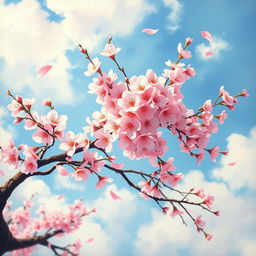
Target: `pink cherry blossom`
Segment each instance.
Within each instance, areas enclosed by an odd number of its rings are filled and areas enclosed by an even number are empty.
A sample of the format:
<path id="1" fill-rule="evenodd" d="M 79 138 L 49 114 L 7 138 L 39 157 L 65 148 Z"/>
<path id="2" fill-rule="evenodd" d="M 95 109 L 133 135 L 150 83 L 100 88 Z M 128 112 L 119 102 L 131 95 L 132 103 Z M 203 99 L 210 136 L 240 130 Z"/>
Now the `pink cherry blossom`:
<path id="1" fill-rule="evenodd" d="M 42 143 L 46 144 L 51 145 L 53 141 L 53 129 L 51 125 L 50 124 L 46 124 L 44 127 L 45 130 L 42 129 L 38 127 L 36 132 L 32 135 L 33 140 L 38 143 Z"/>
<path id="2" fill-rule="evenodd" d="M 90 76 L 99 71 L 100 69 L 100 67 L 101 63 L 97 57 L 95 58 L 94 59 L 93 57 L 92 62 L 91 61 L 88 65 L 88 70 L 84 73 L 86 76 Z"/>
<path id="3" fill-rule="evenodd" d="M 208 208 L 212 209 L 211 208 L 212 204 L 215 198 L 212 196 L 211 195 L 207 196 L 207 197 L 203 202 L 203 204 L 206 204 Z"/>
<path id="4" fill-rule="evenodd" d="M 215 146 L 215 147 L 207 151 L 210 153 L 210 157 L 213 162 L 215 162 L 218 155 L 219 155 L 220 151 L 218 146 Z"/>
<path id="5" fill-rule="evenodd" d="M 46 66 L 41 67 L 38 72 L 38 73 L 41 77 L 45 75 L 47 74 L 45 73 L 48 73 L 52 67 L 52 65 L 44 65 Z"/>
<path id="6" fill-rule="evenodd" d="M 17 103 L 17 98 L 15 101 L 13 98 L 11 105 L 10 103 L 7 107 L 11 112 L 12 110 L 11 116 L 16 117 L 17 117 L 20 112 L 24 110 L 24 108 L 18 101 Z"/>
<path id="7" fill-rule="evenodd" d="M 110 133 L 104 130 L 105 129 L 101 129 L 99 130 L 94 133 L 95 137 L 98 140 L 95 142 L 95 146 L 97 146 L 97 147 L 105 149 L 107 152 L 111 152 L 112 148 L 111 137 Z"/>
<path id="8" fill-rule="evenodd" d="M 186 39 L 185 46 L 186 46 L 190 45 L 193 41 L 193 39 L 189 37 L 187 38 Z"/>
<path id="9" fill-rule="evenodd" d="M 181 44 L 182 43 L 179 43 L 177 48 L 180 58 L 191 58 L 192 56 L 190 51 L 184 50 Z"/>
<path id="10" fill-rule="evenodd" d="M 48 106 L 48 107 L 52 108 L 52 102 L 48 97 L 47 99 L 43 99 L 43 104 L 44 106 Z"/>
<path id="11" fill-rule="evenodd" d="M 218 120 L 220 124 L 223 124 L 225 119 L 227 118 L 227 114 L 225 110 L 223 110 L 219 115 L 215 116 Z"/>
<path id="12" fill-rule="evenodd" d="M 209 241 L 212 239 L 213 235 L 211 234 L 205 233 L 205 239 Z"/>
<path id="13" fill-rule="evenodd" d="M 82 134 L 78 134 L 76 135 L 71 131 L 70 131 L 65 134 L 65 138 L 64 138 L 59 146 L 60 149 L 64 151 L 66 151 L 68 156 L 72 156 L 75 152 L 76 148 L 80 146 L 79 143 L 81 135 Z"/>
<path id="14" fill-rule="evenodd" d="M 150 195 L 152 188 L 150 185 L 150 180 L 146 181 L 140 181 L 138 184 L 141 188 L 142 186 L 141 191 L 142 192 L 144 192 L 148 195 Z"/>
<path id="15" fill-rule="evenodd" d="M 110 195 L 113 200 L 121 200 L 121 198 L 111 190 L 110 191 Z"/>
<path id="16" fill-rule="evenodd" d="M 170 215 L 171 217 L 175 217 L 175 216 L 183 214 L 184 212 L 181 211 L 175 207 L 173 207 L 173 210 L 171 214 Z"/>
<path id="17" fill-rule="evenodd" d="M 38 167 L 37 162 L 33 157 L 29 157 L 25 159 L 22 166 L 21 167 L 20 172 L 27 174 L 32 174 L 37 171 Z"/>
<path id="18" fill-rule="evenodd" d="M 140 101 L 139 97 L 136 93 L 129 91 L 124 91 L 122 94 L 122 98 L 117 101 L 118 106 L 122 108 L 123 110 L 127 112 L 129 111 L 133 112 L 137 110 L 139 107 Z"/>
<path id="19" fill-rule="evenodd" d="M 117 53 L 122 49 L 120 48 L 116 48 L 113 44 L 109 43 L 108 42 L 105 46 L 104 50 L 101 53 L 101 55 L 111 58 L 113 58 L 116 54 Z"/>
<path id="20" fill-rule="evenodd" d="M 206 224 L 206 222 L 202 220 L 202 216 L 201 215 L 199 216 L 195 219 L 195 224 L 199 226 L 200 227 L 204 227 Z"/>
<path id="21" fill-rule="evenodd" d="M 8 164 L 9 166 L 10 164 L 10 167 L 16 168 L 18 167 L 19 159 L 19 153 L 16 147 L 11 147 L 13 148 L 8 148 L 3 151 L 3 162 Z"/>
<path id="22" fill-rule="evenodd" d="M 151 189 L 150 196 L 158 198 L 162 198 L 163 196 L 158 187 L 158 184 L 155 184 Z"/>
<path id="23" fill-rule="evenodd" d="M 163 207 L 162 210 L 164 215 L 166 215 L 169 209 L 169 207 Z"/>
<path id="24" fill-rule="evenodd" d="M 114 182 L 112 181 L 114 180 L 108 177 L 106 177 L 98 176 L 99 180 L 96 185 L 96 188 L 99 189 L 103 187 L 108 183 Z"/>
<path id="25" fill-rule="evenodd" d="M 87 169 L 83 168 L 78 168 L 72 175 L 76 181 L 86 181 L 88 178 L 91 172 Z"/>
<path id="26" fill-rule="evenodd" d="M 155 29 L 145 28 L 147 29 L 143 29 L 142 32 L 147 33 L 145 34 L 153 35 L 159 31 L 159 29 Z"/>
<path id="27" fill-rule="evenodd" d="M 212 35 L 207 31 L 201 31 L 201 36 L 207 40 L 211 42 L 212 40 Z"/>
<path id="28" fill-rule="evenodd" d="M 204 189 L 202 188 L 198 190 L 195 194 L 196 195 L 200 197 L 200 198 L 204 198 L 205 196 Z"/>

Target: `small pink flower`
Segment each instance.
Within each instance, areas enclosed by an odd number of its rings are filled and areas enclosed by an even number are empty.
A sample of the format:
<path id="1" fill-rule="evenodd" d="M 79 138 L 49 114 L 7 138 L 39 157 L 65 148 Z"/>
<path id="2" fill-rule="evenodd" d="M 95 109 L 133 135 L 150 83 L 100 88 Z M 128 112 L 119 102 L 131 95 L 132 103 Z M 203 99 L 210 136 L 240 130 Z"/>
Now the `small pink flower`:
<path id="1" fill-rule="evenodd" d="M 223 110 L 219 115 L 215 116 L 218 120 L 220 124 L 223 124 L 225 119 L 227 118 L 227 114 L 225 110 Z"/>
<path id="2" fill-rule="evenodd" d="M 46 144 L 51 145 L 53 141 L 53 137 L 52 132 L 53 134 L 53 129 L 51 125 L 49 124 L 44 125 L 44 130 L 38 127 L 36 132 L 32 135 L 33 140 L 38 143 L 42 143 Z M 46 132 L 47 131 L 49 132 Z"/>
<path id="3" fill-rule="evenodd" d="M 169 207 L 163 207 L 162 210 L 163 214 L 166 215 L 169 209 Z"/>
<path id="4" fill-rule="evenodd" d="M 48 107 L 52 108 L 52 102 L 48 97 L 47 99 L 43 99 L 43 104 L 44 106 L 48 106 Z"/>
<path id="5" fill-rule="evenodd" d="M 150 185 L 150 180 L 146 181 L 141 181 L 137 184 L 142 187 L 141 190 L 141 192 L 144 192 L 149 195 L 151 193 L 152 187 Z"/>
<path id="6" fill-rule="evenodd" d="M 205 239 L 209 241 L 212 239 L 213 235 L 211 234 L 205 233 Z"/>
<path id="7" fill-rule="evenodd" d="M 105 184 L 113 182 L 113 179 L 112 179 L 108 177 L 106 177 L 98 176 L 99 180 L 96 185 L 96 188 L 99 189 L 105 186 Z"/>
<path id="8" fill-rule="evenodd" d="M 242 89 L 242 93 L 241 91 L 240 96 L 246 97 L 250 96 L 249 95 L 246 90 L 245 88 L 243 91 Z"/>
<path id="9" fill-rule="evenodd" d="M 72 175 L 76 181 L 86 181 L 88 178 L 91 172 L 87 169 L 83 168 L 78 168 Z"/>
<path id="10" fill-rule="evenodd" d="M 173 210 L 171 214 L 170 215 L 171 217 L 175 217 L 175 216 L 183 214 L 184 213 L 175 207 L 173 207 Z"/>
<path id="11" fill-rule="evenodd" d="M 158 188 L 158 184 L 155 184 L 152 188 L 150 194 L 150 196 L 157 198 L 162 198 L 163 196 L 161 192 Z"/>
<path id="12" fill-rule="evenodd" d="M 101 55 L 111 58 L 114 58 L 116 54 L 117 53 L 122 49 L 120 48 L 116 48 L 113 44 L 109 43 L 108 42 L 105 46 L 104 50 L 101 53 Z"/>
<path id="13" fill-rule="evenodd" d="M 193 41 L 193 39 L 189 37 L 187 38 L 186 39 L 185 46 L 186 46 L 190 45 Z"/>
<path id="14" fill-rule="evenodd" d="M 87 70 L 84 74 L 87 76 L 90 76 L 97 72 L 99 72 L 101 63 L 97 57 L 93 59 L 92 58 L 92 62 L 93 63 L 89 62 L 88 67 L 88 72 Z"/>
<path id="15" fill-rule="evenodd" d="M 203 107 L 202 107 L 205 112 L 211 112 L 212 111 L 212 107 L 211 100 L 207 100 L 204 104 Z"/>
<path id="16" fill-rule="evenodd" d="M 191 52 L 183 49 L 181 43 L 179 43 L 177 49 L 180 57 L 183 58 L 191 58 L 192 56 Z"/>
<path id="17" fill-rule="evenodd" d="M 212 196 L 211 195 L 207 196 L 207 197 L 203 202 L 203 204 L 206 204 L 210 210 L 212 205 L 212 204 L 215 198 Z"/>
<path id="18" fill-rule="evenodd" d="M 215 162 L 218 155 L 219 155 L 220 151 L 218 146 L 216 146 L 213 148 L 208 150 L 209 154 L 210 152 L 210 157 L 213 162 Z"/>
<path id="19" fill-rule="evenodd" d="M 206 222 L 201 219 L 203 217 L 201 215 L 199 216 L 195 219 L 195 224 L 200 227 L 202 227 L 206 225 Z"/>
<path id="20" fill-rule="evenodd" d="M 25 159 L 22 166 L 21 167 L 20 172 L 27 174 L 29 173 L 32 174 L 38 169 L 37 161 L 33 158 L 31 157 L 29 157 Z"/>
<path id="21" fill-rule="evenodd" d="M 213 56 L 214 56 L 214 53 L 210 51 L 208 51 L 204 53 L 204 56 L 208 57 Z"/>
<path id="22" fill-rule="evenodd" d="M 204 198 L 205 196 L 204 189 L 202 188 L 200 189 L 194 194 L 201 198 Z"/>

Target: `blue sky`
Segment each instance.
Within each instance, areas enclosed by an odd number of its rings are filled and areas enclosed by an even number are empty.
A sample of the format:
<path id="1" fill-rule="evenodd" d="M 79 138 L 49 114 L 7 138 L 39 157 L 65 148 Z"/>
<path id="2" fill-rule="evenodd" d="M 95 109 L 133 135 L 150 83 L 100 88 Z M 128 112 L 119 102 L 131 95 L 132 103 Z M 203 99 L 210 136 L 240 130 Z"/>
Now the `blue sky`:
<path id="1" fill-rule="evenodd" d="M 256 34 L 252 24 L 256 23 L 255 8 L 255 1 L 251 0 L 240 1 L 224 0 L 187 1 L 175 0 L 149 1 L 143 0 L 131 1 L 105 0 L 72 1 L 51 0 L 41 1 L 31 0 L 13 1 L 0 1 L 0 28 L 2 36 L 0 44 L 0 143 L 4 142 L 11 135 L 17 144 L 30 142 L 31 133 L 24 131 L 21 125 L 14 126 L 6 110 L 9 99 L 5 93 L 7 89 L 24 97 L 35 97 L 38 103 L 36 107 L 39 112 L 46 113 L 39 103 L 46 97 L 51 97 L 58 112 L 69 115 L 68 129 L 81 133 L 81 127 L 86 125 L 85 118 L 100 108 L 95 102 L 95 96 L 86 92 L 91 79 L 83 75 L 88 63 L 78 50 L 78 42 L 88 48 L 92 56 L 99 56 L 102 60 L 105 71 L 115 67 L 110 60 L 99 55 L 109 37 L 113 36 L 113 43 L 122 49 L 117 58 L 127 72 L 128 76 L 145 74 L 146 70 L 152 68 L 159 76 L 165 67 L 164 62 L 168 60 L 177 61 L 177 44 L 184 41 L 187 36 L 195 39 L 190 47 L 193 57 L 183 62 L 193 66 L 198 73 L 183 86 L 184 102 L 188 107 L 197 109 L 207 99 L 215 99 L 222 84 L 233 95 L 246 88 L 251 97 L 240 99 L 234 111 L 228 111 L 228 118 L 217 134 L 212 136 L 209 146 L 219 145 L 223 151 L 227 148 L 230 152 L 228 157 L 220 157 L 213 164 L 208 157 L 198 166 L 192 158 L 181 152 L 175 138 L 165 135 L 170 149 L 169 156 L 174 156 L 176 168 L 186 174 L 183 184 L 198 187 L 203 187 L 216 197 L 215 208 L 221 211 L 220 217 L 205 214 L 209 231 L 215 235 L 211 242 L 204 241 L 201 235 L 197 234 L 192 223 L 187 228 L 177 219 L 162 215 L 155 204 L 142 199 L 116 176 L 112 176 L 115 182 L 104 190 L 95 190 L 95 178 L 84 184 L 64 179 L 55 174 L 42 180 L 36 179 L 23 185 L 18 192 L 20 197 L 24 198 L 35 191 L 41 191 L 38 201 L 54 205 L 56 194 L 66 193 L 66 202 L 71 202 L 74 198 L 84 197 L 86 205 L 98 207 L 97 214 L 89 218 L 78 232 L 71 235 L 73 237 L 79 236 L 84 239 L 95 237 L 94 243 L 85 244 L 81 255 L 184 255 L 199 256 L 207 254 L 211 256 L 220 255 L 251 256 L 256 249 L 256 236 L 255 198 L 256 182 L 255 169 L 256 135 L 254 65 L 256 54 L 255 48 Z M 211 46 L 216 56 L 205 58 L 200 52 L 208 47 L 209 43 L 199 35 L 201 30 L 207 30 L 212 33 L 215 43 Z M 114 151 L 127 168 L 141 169 L 149 166 L 146 161 L 128 161 L 116 147 Z M 44 78 L 38 78 L 37 70 L 45 64 L 52 64 L 53 68 Z M 122 201 L 118 202 L 111 200 L 108 195 L 110 188 L 122 197 Z M 159 32 L 152 36 L 140 32 L 144 28 L 159 28 Z M 35 255 L 45 255 L 45 249 L 41 248 Z M 236 165 L 232 168 L 227 163 L 237 161 Z"/>

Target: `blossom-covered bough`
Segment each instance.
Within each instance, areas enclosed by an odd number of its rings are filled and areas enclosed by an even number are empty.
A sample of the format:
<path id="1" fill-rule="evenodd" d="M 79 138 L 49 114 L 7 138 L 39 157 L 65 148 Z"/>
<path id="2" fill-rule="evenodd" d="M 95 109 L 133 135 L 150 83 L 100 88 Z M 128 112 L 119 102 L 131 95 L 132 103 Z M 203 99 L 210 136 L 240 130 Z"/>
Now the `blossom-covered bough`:
<path id="1" fill-rule="evenodd" d="M 191 52 L 186 49 L 192 42 L 192 38 L 187 38 L 184 45 L 178 44 L 178 58 L 176 62 L 166 61 L 167 67 L 161 76 L 157 75 L 153 70 L 148 70 L 145 75 L 128 77 L 124 68 L 117 62 L 116 55 L 120 50 L 113 45 L 110 38 L 101 54 L 112 59 L 118 69 L 124 77 L 123 81 L 118 81 L 118 76 L 112 69 L 107 73 L 103 72 L 101 62 L 98 58 L 91 58 L 87 50 L 79 44 L 81 51 L 89 61 L 85 76 L 97 75 L 89 85 L 89 93 L 97 95 L 96 102 L 102 105 L 101 110 L 93 113 L 92 118 L 86 117 L 88 125 L 84 127 L 81 133 L 76 134 L 66 130 L 67 115 L 57 114 L 50 99 L 44 100 L 43 104 L 50 109 L 46 115 L 41 115 L 33 110 L 34 100 L 15 96 L 8 90 L 8 94 L 12 99 L 12 103 L 8 105 L 15 124 L 23 123 L 26 130 L 35 130 L 31 137 L 37 145 L 23 144 L 18 146 L 11 140 L 0 148 L 0 161 L 16 171 L 15 175 L 0 187 L 0 228 L 1 232 L 0 247 L 0 254 L 10 251 L 15 255 L 29 255 L 39 245 L 46 246 L 57 255 L 78 255 L 80 246 L 79 240 L 63 247 L 51 243 L 50 238 L 64 235 L 78 229 L 82 222 L 82 218 L 95 211 L 86 209 L 81 200 L 77 200 L 72 205 L 67 205 L 65 211 L 49 211 L 41 205 L 36 214 L 30 212 L 32 201 L 28 200 L 24 202 L 24 206 L 15 210 L 11 210 L 11 203 L 7 201 L 15 189 L 24 181 L 30 177 L 49 175 L 55 171 L 64 176 L 71 176 L 77 181 L 85 181 L 92 175 L 97 175 L 98 181 L 95 188 L 101 188 L 113 181 L 111 173 L 117 173 L 116 179 L 121 178 L 132 188 L 138 191 L 139 195 L 145 198 L 154 200 L 164 213 L 173 217 L 179 216 L 184 224 L 190 221 L 195 225 L 197 231 L 203 233 L 206 239 L 210 240 L 212 235 L 204 230 L 206 224 L 201 215 L 195 217 L 192 211 L 194 207 L 200 208 L 218 216 L 220 212 L 212 209 L 214 197 L 205 193 L 203 188 L 191 188 L 186 191 L 177 188 L 177 184 L 184 177 L 182 173 L 177 172 L 165 140 L 162 136 L 162 130 L 166 129 L 170 135 L 176 136 L 181 144 L 181 150 L 195 159 L 198 164 L 208 154 L 213 162 L 219 154 L 228 154 L 228 152 L 220 151 L 219 147 L 207 148 L 211 134 L 218 132 L 218 123 L 222 124 L 227 116 L 226 110 L 215 113 L 215 107 L 220 106 L 233 110 L 239 96 L 249 96 L 245 90 L 235 96 L 231 96 L 222 86 L 214 102 L 208 100 L 195 111 L 189 109 L 184 105 L 181 90 L 182 85 L 196 73 L 190 65 L 186 66 L 180 61 L 191 57 Z M 135 161 L 147 157 L 153 169 L 146 170 L 125 169 L 112 153 L 118 145 L 123 151 L 124 156 Z M 59 150 L 59 154 L 52 155 L 50 149 Z M 112 199 L 121 199 L 112 192 Z"/>

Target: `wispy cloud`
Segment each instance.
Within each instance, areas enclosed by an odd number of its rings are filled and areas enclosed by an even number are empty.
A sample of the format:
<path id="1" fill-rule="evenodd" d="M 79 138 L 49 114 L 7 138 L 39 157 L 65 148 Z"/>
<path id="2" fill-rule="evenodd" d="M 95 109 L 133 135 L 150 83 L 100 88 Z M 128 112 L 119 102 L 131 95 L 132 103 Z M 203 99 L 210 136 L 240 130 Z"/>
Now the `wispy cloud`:
<path id="1" fill-rule="evenodd" d="M 168 16 L 167 17 L 167 29 L 172 30 L 170 31 L 175 31 L 180 28 L 180 24 L 182 12 L 182 4 L 177 0 L 163 0 L 164 6 L 170 9 L 170 12 Z"/>
<path id="2" fill-rule="evenodd" d="M 228 42 L 218 37 L 214 36 L 212 41 L 208 44 L 208 41 L 206 44 L 204 43 L 197 45 L 195 50 L 198 57 L 203 60 L 207 60 L 216 59 L 220 57 L 222 53 L 223 50 L 227 50 L 229 46 Z"/>

